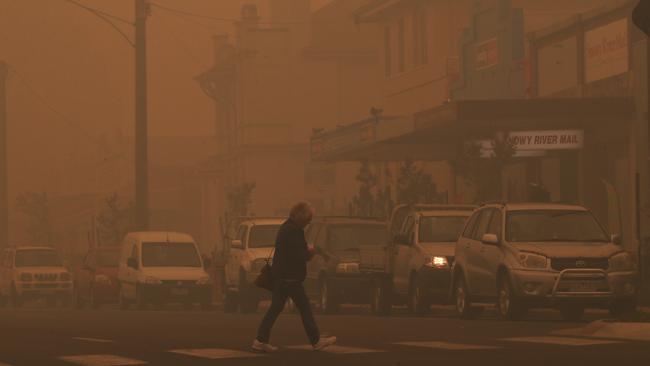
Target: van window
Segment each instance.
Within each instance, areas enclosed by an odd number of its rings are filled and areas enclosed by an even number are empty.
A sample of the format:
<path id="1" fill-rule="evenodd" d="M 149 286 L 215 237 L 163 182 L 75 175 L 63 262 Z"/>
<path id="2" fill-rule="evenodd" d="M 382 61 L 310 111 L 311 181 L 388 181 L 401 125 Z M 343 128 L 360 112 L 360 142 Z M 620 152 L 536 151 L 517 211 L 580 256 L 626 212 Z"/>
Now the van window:
<path id="1" fill-rule="evenodd" d="M 501 238 L 502 220 L 502 215 L 500 211 L 498 210 L 493 210 L 492 218 L 491 219 L 490 224 L 487 231 L 488 234 L 494 234 Z"/>
<path id="2" fill-rule="evenodd" d="M 250 240 L 248 244 L 248 248 L 263 248 L 274 247 L 277 235 L 281 225 L 254 225 L 250 230 Z"/>
<path id="3" fill-rule="evenodd" d="M 56 251 L 47 249 L 28 249 L 16 251 L 15 262 L 16 267 L 58 267 L 62 265 L 61 259 Z"/>
<path id="4" fill-rule="evenodd" d="M 143 267 L 201 267 L 201 260 L 193 243 L 155 242 L 146 242 L 142 244 L 142 252 L 141 259 Z"/>

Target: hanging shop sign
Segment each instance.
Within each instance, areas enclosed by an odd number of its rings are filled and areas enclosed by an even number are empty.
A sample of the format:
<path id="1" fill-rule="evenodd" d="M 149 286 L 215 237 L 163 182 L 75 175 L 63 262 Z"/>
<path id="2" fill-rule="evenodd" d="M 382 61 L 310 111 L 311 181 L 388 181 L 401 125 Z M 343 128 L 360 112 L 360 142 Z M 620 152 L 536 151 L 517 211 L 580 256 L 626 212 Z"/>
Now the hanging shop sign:
<path id="1" fill-rule="evenodd" d="M 596 28 L 585 33 L 585 47 L 584 51 L 585 73 L 586 82 L 592 82 L 627 72 L 629 68 L 628 29 L 628 20 L 625 18 L 600 27 Z"/>

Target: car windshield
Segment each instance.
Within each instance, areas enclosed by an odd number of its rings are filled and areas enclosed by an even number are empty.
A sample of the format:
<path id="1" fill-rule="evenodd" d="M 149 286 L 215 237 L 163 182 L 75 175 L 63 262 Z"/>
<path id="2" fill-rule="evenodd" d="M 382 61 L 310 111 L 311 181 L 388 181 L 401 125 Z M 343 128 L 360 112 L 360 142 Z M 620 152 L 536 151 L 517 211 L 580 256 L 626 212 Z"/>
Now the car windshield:
<path id="1" fill-rule="evenodd" d="M 43 249 L 36 249 L 32 250 L 17 250 L 15 256 L 15 267 L 52 267 L 61 266 L 62 264 L 61 260 L 57 252 L 53 250 Z"/>
<path id="2" fill-rule="evenodd" d="M 101 267 L 118 267 L 119 251 L 99 251 L 97 255 L 97 265 Z"/>
<path id="3" fill-rule="evenodd" d="M 532 210 L 530 211 L 515 211 L 507 213 L 506 234 L 506 240 L 512 242 L 608 242 L 609 240 L 604 230 L 589 211 L 554 210 Z"/>
<path id="4" fill-rule="evenodd" d="M 280 227 L 280 225 L 255 225 L 250 229 L 250 234 L 248 246 L 250 248 L 260 248 L 273 247 L 275 244 L 276 237 Z"/>
<path id="5" fill-rule="evenodd" d="M 330 227 L 328 231 L 328 248 L 333 251 L 342 250 L 358 249 L 362 245 L 385 245 L 388 241 L 388 234 L 385 225 L 369 224 L 354 224 L 352 225 L 335 225 Z"/>
<path id="6" fill-rule="evenodd" d="M 142 253 L 141 257 L 143 266 L 148 267 L 201 267 L 200 259 L 196 249 L 193 243 L 174 243 L 170 242 L 158 243 L 151 242 L 142 244 Z"/>
<path id="7" fill-rule="evenodd" d="M 463 216 L 431 216 L 427 217 L 422 217 L 420 220 L 418 236 L 419 238 L 419 242 L 428 243 L 454 242 L 458 239 L 466 221 L 467 217 Z"/>

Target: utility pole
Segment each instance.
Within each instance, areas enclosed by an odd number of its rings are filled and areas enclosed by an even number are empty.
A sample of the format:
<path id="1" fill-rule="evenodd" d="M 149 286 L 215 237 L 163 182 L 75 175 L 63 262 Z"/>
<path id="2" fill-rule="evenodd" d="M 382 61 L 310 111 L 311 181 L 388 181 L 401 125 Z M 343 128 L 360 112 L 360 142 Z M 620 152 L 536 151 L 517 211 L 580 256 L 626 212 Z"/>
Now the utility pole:
<path id="1" fill-rule="evenodd" d="M 7 102 L 6 83 L 8 72 L 8 66 L 4 61 L 0 61 L 0 248 L 8 246 L 8 189 L 7 158 Z"/>
<path id="2" fill-rule="evenodd" d="M 147 72 L 146 49 L 146 23 L 149 12 L 149 6 L 146 0 L 135 0 L 135 214 L 136 226 L 138 230 L 147 230 L 149 226 L 149 193 L 148 170 L 148 131 L 147 108 Z"/>

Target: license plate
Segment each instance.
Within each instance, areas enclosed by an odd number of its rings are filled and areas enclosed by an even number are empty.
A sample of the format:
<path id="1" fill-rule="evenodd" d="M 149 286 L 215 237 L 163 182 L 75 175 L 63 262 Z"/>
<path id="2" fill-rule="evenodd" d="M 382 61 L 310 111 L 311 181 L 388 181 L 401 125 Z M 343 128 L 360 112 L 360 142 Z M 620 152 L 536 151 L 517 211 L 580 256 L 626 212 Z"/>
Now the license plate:
<path id="1" fill-rule="evenodd" d="M 584 281 L 585 282 L 582 281 L 578 282 L 572 282 L 569 287 L 570 291 L 573 292 L 595 292 L 597 289 L 597 283 Z"/>
<path id="2" fill-rule="evenodd" d="M 189 294 L 189 290 L 184 288 L 173 288 L 175 289 L 171 289 L 171 294 L 175 296 L 185 296 Z"/>

